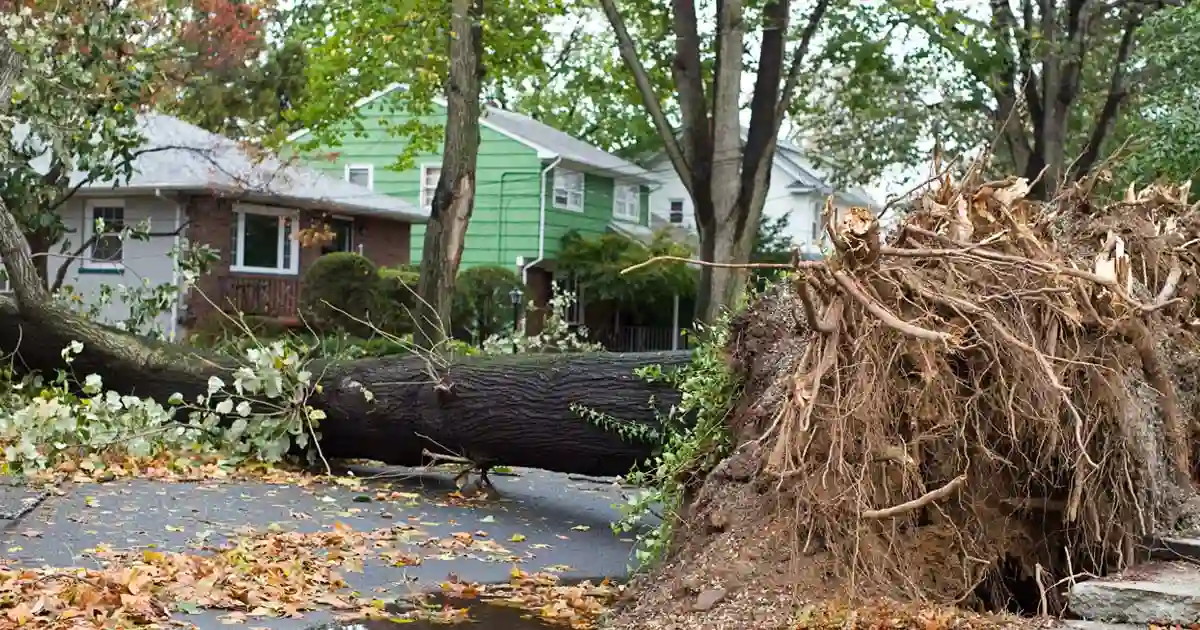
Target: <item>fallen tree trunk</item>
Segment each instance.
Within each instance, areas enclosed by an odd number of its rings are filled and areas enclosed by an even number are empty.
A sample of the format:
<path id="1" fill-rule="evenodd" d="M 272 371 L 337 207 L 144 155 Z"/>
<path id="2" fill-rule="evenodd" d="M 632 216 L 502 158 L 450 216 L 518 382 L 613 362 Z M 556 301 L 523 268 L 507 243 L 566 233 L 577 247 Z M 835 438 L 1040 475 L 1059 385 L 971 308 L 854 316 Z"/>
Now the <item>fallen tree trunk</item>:
<path id="1" fill-rule="evenodd" d="M 327 413 L 321 424 L 321 453 L 328 458 L 361 458 L 410 467 L 424 463 L 423 451 L 466 457 L 478 463 L 531 467 L 560 472 L 602 476 L 622 474 L 652 453 L 653 442 L 637 438 L 637 427 L 660 428 L 657 414 L 678 403 L 678 393 L 668 386 L 648 383 L 634 376 L 635 368 L 659 363 L 665 369 L 687 364 L 689 352 L 620 354 L 611 353 L 461 357 L 436 366 L 418 355 L 312 365 L 322 387 L 307 403 Z M 73 314 L 53 308 L 22 309 L 11 299 L 0 298 L 0 347 L 14 355 L 18 368 L 49 371 L 65 367 L 60 351 L 74 340 L 85 344 L 70 366 L 78 381 L 93 373 L 103 376 L 105 388 L 163 402 L 178 392 L 189 402 L 207 392 L 207 380 L 214 375 L 228 382 L 237 363 L 231 359 L 202 354 L 183 346 L 145 341 L 89 322 Z M 616 420 L 625 430 L 603 427 L 571 407 L 580 406 Z M 363 388 L 374 394 L 369 402 Z"/>

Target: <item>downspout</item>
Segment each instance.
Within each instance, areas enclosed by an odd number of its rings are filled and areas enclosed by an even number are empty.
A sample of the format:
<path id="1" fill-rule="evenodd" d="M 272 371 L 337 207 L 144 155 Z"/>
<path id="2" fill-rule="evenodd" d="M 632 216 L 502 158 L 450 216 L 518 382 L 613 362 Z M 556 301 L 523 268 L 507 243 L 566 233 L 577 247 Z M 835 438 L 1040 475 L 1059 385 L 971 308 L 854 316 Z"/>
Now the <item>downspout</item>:
<path id="1" fill-rule="evenodd" d="M 504 240 L 507 230 L 506 231 L 507 208 L 505 202 L 505 192 L 506 178 L 510 176 L 518 176 L 523 174 L 519 172 L 505 172 L 501 174 L 498 205 L 499 209 L 498 218 L 499 216 L 497 235 L 497 263 L 504 264 Z"/>
<path id="2" fill-rule="evenodd" d="M 183 291 L 179 290 L 180 278 L 178 260 L 172 262 L 172 283 L 178 290 L 177 296 L 172 305 L 169 327 L 169 338 L 172 342 L 177 340 L 180 305 L 183 298 Z M 167 197 L 162 194 L 160 189 L 156 188 L 154 193 L 155 197 L 173 203 L 175 208 L 174 217 L 174 227 L 173 248 L 177 253 L 181 242 L 180 234 L 182 217 L 182 206 L 178 200 Z"/>
<path id="3" fill-rule="evenodd" d="M 558 157 L 549 165 L 541 171 L 540 180 L 539 226 L 538 241 L 538 256 L 534 261 L 526 263 L 522 268 L 522 283 L 528 286 L 528 269 L 544 260 L 545 252 L 546 210 L 546 175 L 562 161 L 562 157 Z"/>

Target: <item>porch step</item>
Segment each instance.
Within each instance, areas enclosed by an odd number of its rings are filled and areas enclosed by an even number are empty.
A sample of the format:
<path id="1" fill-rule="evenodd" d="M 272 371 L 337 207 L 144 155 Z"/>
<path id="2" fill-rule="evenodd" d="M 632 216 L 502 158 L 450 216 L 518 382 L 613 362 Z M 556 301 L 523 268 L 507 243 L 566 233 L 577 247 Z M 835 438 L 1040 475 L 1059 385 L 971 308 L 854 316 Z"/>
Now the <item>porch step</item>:
<path id="1" fill-rule="evenodd" d="M 1200 566 L 1184 561 L 1160 561 L 1134 567 L 1120 574 L 1081 582 L 1072 587 L 1068 595 L 1068 607 L 1071 612 L 1088 621 L 1111 623 L 1172 625 L 1177 624 L 1186 626 L 1200 622 Z"/>

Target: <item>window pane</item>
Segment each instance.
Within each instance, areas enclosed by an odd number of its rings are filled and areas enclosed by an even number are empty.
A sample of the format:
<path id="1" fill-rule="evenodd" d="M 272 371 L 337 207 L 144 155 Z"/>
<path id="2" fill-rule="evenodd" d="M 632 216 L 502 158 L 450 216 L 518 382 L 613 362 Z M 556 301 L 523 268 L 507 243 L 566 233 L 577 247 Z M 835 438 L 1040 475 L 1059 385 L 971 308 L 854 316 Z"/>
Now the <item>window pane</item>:
<path id="1" fill-rule="evenodd" d="M 92 250 L 92 260 L 102 262 L 121 262 L 123 252 L 122 243 L 118 235 L 124 226 L 123 207 L 94 207 L 93 212 L 93 231 L 97 228 L 97 221 L 104 221 L 103 233 L 95 240 Z"/>
<path id="2" fill-rule="evenodd" d="M 370 187 L 370 173 L 369 169 L 363 168 L 349 168 L 346 179 L 352 183 L 366 187 Z"/>
<path id="3" fill-rule="evenodd" d="M 244 218 L 243 245 L 243 266 L 251 267 L 278 268 L 279 248 L 280 217 L 245 213 Z"/>
<path id="4" fill-rule="evenodd" d="M 293 237 L 292 232 L 292 222 L 287 219 L 281 218 L 277 220 L 279 225 L 283 230 L 283 257 L 282 268 L 287 269 L 291 268 L 291 253 L 292 255 L 291 241 Z"/>

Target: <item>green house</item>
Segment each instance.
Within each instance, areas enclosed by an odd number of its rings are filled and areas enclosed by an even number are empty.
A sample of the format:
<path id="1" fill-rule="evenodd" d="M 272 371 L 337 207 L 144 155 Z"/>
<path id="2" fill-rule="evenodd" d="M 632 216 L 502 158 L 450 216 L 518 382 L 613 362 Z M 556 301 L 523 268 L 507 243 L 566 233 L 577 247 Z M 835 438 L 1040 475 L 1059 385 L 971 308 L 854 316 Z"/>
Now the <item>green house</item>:
<path id="1" fill-rule="evenodd" d="M 555 275 L 555 259 L 565 234 L 574 229 L 586 237 L 613 230 L 636 238 L 651 238 L 649 196 L 657 181 L 643 168 L 524 115 L 488 106 L 481 117 L 481 138 L 477 161 L 477 196 L 464 247 L 461 268 L 483 265 L 508 265 L 522 275 L 536 305 L 546 303 L 553 280 L 573 285 L 570 279 Z M 406 140 L 390 134 L 387 129 L 405 122 L 406 114 L 385 106 L 385 99 L 403 87 L 395 85 L 364 98 L 355 105 L 362 110 L 364 134 L 346 133 L 336 151 L 336 159 L 314 158 L 310 165 L 377 192 L 398 197 L 428 209 L 440 174 L 442 158 L 440 151 L 417 155 L 412 167 L 401 172 L 391 168 L 404 148 Z M 413 225 L 411 237 L 411 261 L 420 261 L 425 226 Z M 423 122 L 445 123 L 445 102 L 439 99 L 434 102 L 436 114 Z M 581 295 L 572 318 L 581 321 L 587 295 Z M 289 141 L 301 140 L 308 132 L 304 129 L 290 136 Z"/>

